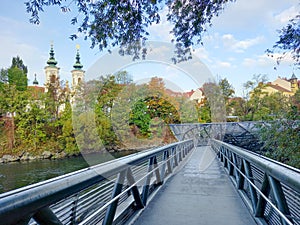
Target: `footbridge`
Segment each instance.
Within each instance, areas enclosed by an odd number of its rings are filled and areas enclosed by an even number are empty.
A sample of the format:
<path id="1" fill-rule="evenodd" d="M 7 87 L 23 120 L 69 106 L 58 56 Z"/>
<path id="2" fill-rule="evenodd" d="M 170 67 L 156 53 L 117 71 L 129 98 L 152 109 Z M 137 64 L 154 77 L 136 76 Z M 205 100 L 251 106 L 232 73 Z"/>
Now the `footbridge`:
<path id="1" fill-rule="evenodd" d="M 256 143 L 252 144 L 246 138 L 256 141 L 256 127 L 252 124 L 234 124 L 184 124 L 170 126 L 179 141 L 165 146 L 140 152 L 42 182 L 5 193 L 0 195 L 0 224 L 7 225 L 14 224 L 69 225 L 120 224 L 141 224 L 145 225 L 169 224 L 173 225 L 180 224 L 229 224 L 233 225 L 262 224 L 281 224 L 285 225 L 300 224 L 300 171 L 296 169 L 269 159 L 249 150 L 252 146 L 257 147 Z M 238 143 L 240 146 L 232 145 Z"/>

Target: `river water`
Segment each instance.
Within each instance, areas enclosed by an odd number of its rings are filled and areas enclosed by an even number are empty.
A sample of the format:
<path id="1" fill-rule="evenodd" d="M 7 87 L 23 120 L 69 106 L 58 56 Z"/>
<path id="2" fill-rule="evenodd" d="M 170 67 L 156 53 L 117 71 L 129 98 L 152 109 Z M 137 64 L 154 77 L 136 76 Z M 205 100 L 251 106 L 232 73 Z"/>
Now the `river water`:
<path id="1" fill-rule="evenodd" d="M 0 164 L 0 193 L 2 193 L 25 186 L 31 184 L 46 180 L 55 177 L 94 165 L 127 155 L 128 155 L 137 151 L 121 151 L 123 152 L 111 153 L 104 153 L 95 155 L 93 154 L 84 157 L 80 156 L 56 160 L 44 160 L 28 162 L 21 162 L 4 164 Z"/>

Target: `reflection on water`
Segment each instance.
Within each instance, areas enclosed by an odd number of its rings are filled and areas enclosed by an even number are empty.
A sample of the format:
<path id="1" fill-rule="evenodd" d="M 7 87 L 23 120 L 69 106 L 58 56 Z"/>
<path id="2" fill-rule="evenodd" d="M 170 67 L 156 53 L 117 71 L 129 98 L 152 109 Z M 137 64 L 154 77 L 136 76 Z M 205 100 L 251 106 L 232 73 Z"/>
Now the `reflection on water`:
<path id="1" fill-rule="evenodd" d="M 124 151 L 122 152 L 114 153 L 108 154 L 110 153 L 96 154 L 98 155 L 92 154 L 84 157 L 77 157 L 69 158 L 58 160 L 45 160 L 29 162 L 21 162 L 5 164 L 0 164 L 0 193 L 1 193 L 35 183 L 65 174 L 71 172 L 88 167 L 89 166 L 101 163 L 130 154 L 136 151 Z"/>

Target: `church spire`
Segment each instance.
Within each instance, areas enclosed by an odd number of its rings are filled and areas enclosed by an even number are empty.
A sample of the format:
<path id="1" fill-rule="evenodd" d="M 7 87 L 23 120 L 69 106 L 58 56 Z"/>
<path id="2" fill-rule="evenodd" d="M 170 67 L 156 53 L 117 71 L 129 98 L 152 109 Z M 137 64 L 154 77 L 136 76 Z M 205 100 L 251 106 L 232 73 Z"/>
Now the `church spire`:
<path id="1" fill-rule="evenodd" d="M 73 66 L 74 69 L 76 70 L 80 70 L 84 67 L 83 66 L 80 62 L 80 57 L 79 50 L 80 46 L 78 45 L 76 45 L 77 52 L 76 57 L 76 61 L 74 65 Z"/>
<path id="2" fill-rule="evenodd" d="M 33 85 L 38 85 L 39 84 L 36 78 L 36 74 L 35 73 L 35 78 L 33 82 Z"/>
<path id="3" fill-rule="evenodd" d="M 57 62 L 54 57 L 53 43 L 51 43 L 51 47 L 49 55 L 50 55 L 50 56 L 47 62 L 48 66 L 54 66 L 52 67 L 56 66 Z"/>

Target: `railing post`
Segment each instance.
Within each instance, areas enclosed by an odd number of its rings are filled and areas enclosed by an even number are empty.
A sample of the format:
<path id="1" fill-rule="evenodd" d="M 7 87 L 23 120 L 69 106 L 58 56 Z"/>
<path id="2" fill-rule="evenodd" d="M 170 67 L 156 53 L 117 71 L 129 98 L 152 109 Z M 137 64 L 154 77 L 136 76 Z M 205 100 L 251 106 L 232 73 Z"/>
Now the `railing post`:
<path id="1" fill-rule="evenodd" d="M 270 184 L 271 189 L 277 206 L 280 211 L 286 216 L 290 215 L 290 213 L 285 197 L 284 193 L 282 189 L 282 187 L 279 181 L 274 178 L 270 176 L 268 176 Z M 281 221 L 283 225 L 287 224 L 285 220 L 281 218 Z M 291 221 L 292 223 L 292 218 Z"/>
<path id="2" fill-rule="evenodd" d="M 173 168 L 178 166 L 177 153 L 176 147 L 173 147 L 172 149 L 173 163 Z"/>
<path id="3" fill-rule="evenodd" d="M 255 212 L 255 216 L 258 217 L 263 217 L 266 205 L 266 201 L 260 194 L 258 200 L 258 201 Z M 261 192 L 266 196 L 268 196 L 270 192 L 270 187 L 269 183 L 268 176 L 267 174 L 264 174 L 263 182 L 262 183 Z"/>
<path id="4" fill-rule="evenodd" d="M 237 163 L 236 154 L 232 152 L 231 155 L 232 153 L 232 161 L 235 166 L 236 167 L 233 167 L 233 175 L 235 179 L 236 183 L 237 182 L 238 176 L 237 170 L 235 168 L 238 167 Z"/>
<path id="5" fill-rule="evenodd" d="M 171 150 L 168 149 L 165 151 L 166 155 L 166 161 L 167 159 L 166 163 L 167 163 L 168 174 L 172 173 L 173 169 L 172 171 L 171 160 L 169 160 L 170 156 L 170 152 L 169 151 Z"/>
<path id="6" fill-rule="evenodd" d="M 38 224 L 43 225 L 63 225 L 53 212 L 49 207 L 47 207 L 40 210 L 36 213 L 33 216 L 34 219 Z"/>
<path id="7" fill-rule="evenodd" d="M 158 165 L 157 161 L 157 157 L 155 156 L 154 155 L 154 160 L 153 164 L 155 169 L 154 170 L 156 177 L 156 183 L 157 185 L 161 185 L 162 183 L 162 182 L 160 174 Z"/>
<path id="8" fill-rule="evenodd" d="M 257 198 L 256 191 L 252 185 L 250 184 L 248 184 L 248 185 L 250 192 L 251 200 L 252 204 L 252 208 L 255 215 L 255 212 L 257 204 Z M 249 180 L 253 183 L 254 183 L 253 175 L 252 174 L 251 167 L 249 162 L 243 159 L 243 161 L 245 168 L 245 173 Z"/>
<path id="9" fill-rule="evenodd" d="M 243 175 L 241 174 L 245 174 L 245 169 L 244 164 L 242 159 L 241 164 L 239 170 L 241 171 L 238 175 L 238 179 L 237 186 L 238 190 L 243 190 L 245 179 Z"/>
<path id="10" fill-rule="evenodd" d="M 182 145 L 177 145 L 177 148 L 180 148 L 178 150 L 179 158 L 179 162 L 183 161 L 182 160 Z"/>
<path id="11" fill-rule="evenodd" d="M 131 191 L 134 198 L 135 202 L 136 205 L 135 205 L 137 209 L 141 209 L 144 208 L 144 204 L 143 203 L 137 186 L 136 185 L 132 187 Z M 127 177 L 126 175 L 128 183 L 130 186 L 134 184 L 135 182 L 132 172 L 130 168 L 128 168 L 127 171 Z"/>
<path id="12" fill-rule="evenodd" d="M 111 225 L 113 222 L 117 207 L 118 203 L 118 198 L 117 200 L 111 203 L 107 209 L 104 220 L 103 221 L 103 225 Z M 124 170 L 120 172 L 116 181 L 112 195 L 112 199 L 114 198 L 121 193 L 122 189 L 126 174 L 126 170 Z"/>
<path id="13" fill-rule="evenodd" d="M 147 175 L 145 183 L 143 188 L 142 197 L 142 201 L 144 206 L 146 206 L 149 192 L 149 187 L 152 174 L 152 173 Z M 149 160 L 148 167 L 148 173 L 152 171 L 154 162 L 154 158 L 152 156 Z"/>
<path id="14" fill-rule="evenodd" d="M 74 197 L 74 201 L 73 205 L 75 206 L 72 207 L 71 220 L 71 224 L 76 224 L 76 216 L 77 210 L 78 196 L 80 194 L 76 194 Z"/>

